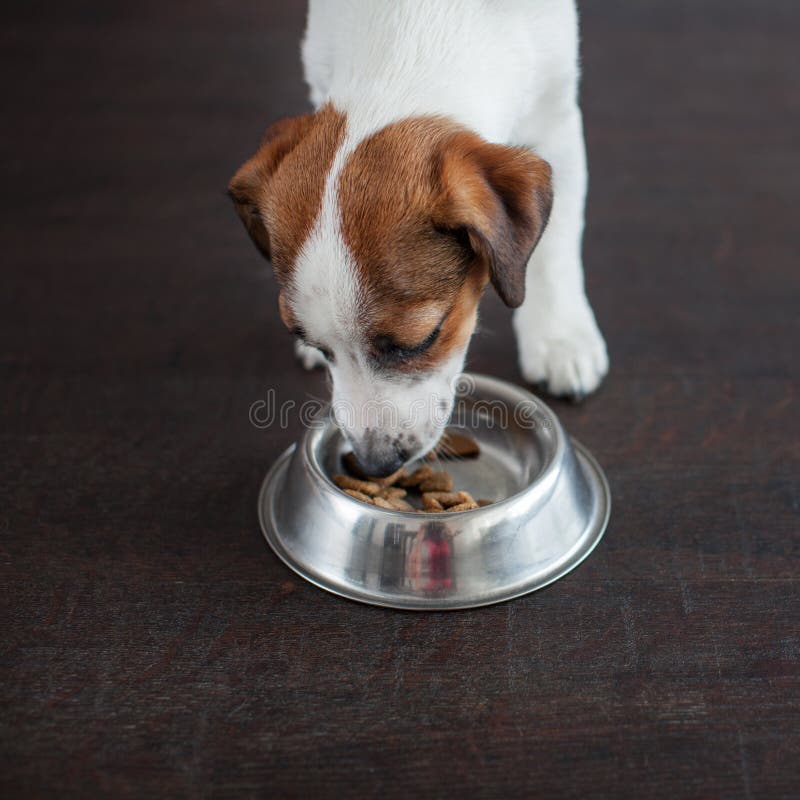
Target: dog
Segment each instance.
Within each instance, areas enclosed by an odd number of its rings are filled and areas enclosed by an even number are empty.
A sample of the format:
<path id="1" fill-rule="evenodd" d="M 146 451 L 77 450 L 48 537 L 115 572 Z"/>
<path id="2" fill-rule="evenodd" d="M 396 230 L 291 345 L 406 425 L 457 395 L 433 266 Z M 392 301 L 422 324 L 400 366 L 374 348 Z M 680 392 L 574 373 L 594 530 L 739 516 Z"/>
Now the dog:
<path id="1" fill-rule="evenodd" d="M 461 372 L 483 291 L 489 283 L 512 309 L 522 377 L 556 395 L 582 396 L 597 388 L 608 369 L 607 349 L 584 291 L 581 248 L 587 175 L 581 111 L 578 102 L 578 20 L 574 0 L 311 0 L 301 54 L 314 112 L 281 121 L 269 128 L 256 154 L 237 171 L 228 188 L 237 210 L 257 248 L 271 260 L 280 289 L 278 310 L 285 325 L 297 338 L 298 355 L 308 368 L 324 362 L 332 376 L 333 406 L 357 412 L 337 417 L 360 462 L 370 474 L 384 475 L 427 453 L 437 443 L 454 402 L 454 379 Z M 394 411 L 389 421 L 372 413 L 380 403 Z"/>

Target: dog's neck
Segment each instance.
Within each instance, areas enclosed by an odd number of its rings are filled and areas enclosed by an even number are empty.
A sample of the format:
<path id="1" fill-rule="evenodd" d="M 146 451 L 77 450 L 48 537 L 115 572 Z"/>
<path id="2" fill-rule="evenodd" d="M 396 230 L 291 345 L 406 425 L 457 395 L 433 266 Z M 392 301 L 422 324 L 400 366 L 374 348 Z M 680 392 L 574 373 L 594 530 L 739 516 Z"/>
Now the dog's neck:
<path id="1" fill-rule="evenodd" d="M 447 116 L 492 142 L 509 141 L 516 105 L 508 95 L 513 91 L 518 103 L 520 94 L 531 81 L 532 56 L 529 43 L 508 41 L 509 51 L 524 53 L 524 57 L 499 60 L 486 45 L 487 11 L 467 5 L 459 15 L 452 14 L 452 5 L 430 0 L 429 14 L 419 15 L 418 0 L 396 0 L 391 3 L 353 3 L 337 8 L 337 36 L 330 38 L 325 67 L 330 80 L 326 95 L 315 98 L 318 105 L 328 101 L 347 114 L 348 140 L 356 141 L 397 120 L 415 116 L 438 115 Z"/>

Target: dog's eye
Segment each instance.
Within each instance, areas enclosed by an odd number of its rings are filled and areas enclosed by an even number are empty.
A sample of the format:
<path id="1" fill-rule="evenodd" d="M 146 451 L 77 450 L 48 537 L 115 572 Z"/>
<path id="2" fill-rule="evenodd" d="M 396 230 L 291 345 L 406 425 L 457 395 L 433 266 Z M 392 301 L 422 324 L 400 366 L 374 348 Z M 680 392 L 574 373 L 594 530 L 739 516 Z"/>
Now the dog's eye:
<path id="1" fill-rule="evenodd" d="M 334 363 L 335 360 L 334 355 L 331 351 L 318 343 L 310 340 L 305 331 L 301 326 L 295 326 L 289 331 L 292 335 L 298 338 L 306 345 L 314 348 L 320 351 L 325 359 L 330 363 Z"/>
<path id="2" fill-rule="evenodd" d="M 407 352 L 410 349 L 395 342 L 393 338 L 389 336 L 384 335 L 376 337 L 374 344 L 376 352 L 383 356 L 399 356 Z"/>
<path id="3" fill-rule="evenodd" d="M 436 340 L 442 328 L 443 318 L 433 331 L 421 343 L 414 345 L 405 345 L 397 343 L 390 335 L 379 335 L 374 341 L 374 347 L 379 361 L 390 363 L 395 363 L 405 361 L 420 355 L 430 348 Z"/>

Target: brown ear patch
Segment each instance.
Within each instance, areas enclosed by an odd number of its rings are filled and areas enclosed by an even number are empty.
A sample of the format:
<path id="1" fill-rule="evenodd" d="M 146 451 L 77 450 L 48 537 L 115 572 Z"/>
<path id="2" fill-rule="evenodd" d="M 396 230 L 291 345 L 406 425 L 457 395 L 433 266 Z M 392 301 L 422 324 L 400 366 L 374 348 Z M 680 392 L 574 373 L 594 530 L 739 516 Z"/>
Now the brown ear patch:
<path id="1" fill-rule="evenodd" d="M 527 149 L 491 144 L 447 119 L 432 117 L 413 117 L 389 125 L 362 141 L 349 157 L 339 177 L 338 192 L 343 237 L 356 262 L 365 292 L 372 317 L 401 316 L 403 308 L 435 299 L 453 307 L 470 275 L 470 287 L 480 292 L 490 279 L 507 305 L 518 306 L 524 298 L 524 278 L 527 261 L 546 224 L 552 200 L 549 165 Z"/>
<path id="2" fill-rule="evenodd" d="M 456 240 L 437 231 L 433 218 L 439 192 L 436 153 L 443 140 L 454 131 L 454 126 L 448 121 L 430 117 L 408 118 L 390 125 L 361 141 L 348 158 L 339 176 L 338 191 L 342 236 L 355 260 L 366 294 L 386 303 L 400 303 L 435 298 L 446 303 L 448 296 L 457 293 L 467 268 L 465 250 Z"/>
<path id="3" fill-rule="evenodd" d="M 465 241 L 437 228 L 434 218 L 441 192 L 438 153 L 445 140 L 459 130 L 452 122 L 434 117 L 409 118 L 386 127 L 360 142 L 345 162 L 338 181 L 337 193 L 343 239 L 354 259 L 364 297 L 361 325 L 366 337 L 375 340 L 386 338 L 407 346 L 423 340 L 436 326 L 438 319 L 418 319 L 419 311 L 433 307 L 449 312 L 433 345 L 422 354 L 392 365 L 394 371 L 414 372 L 428 370 L 466 344 L 474 328 L 478 302 L 489 277 L 488 271 L 476 267 L 475 258 Z"/>
<path id="4" fill-rule="evenodd" d="M 239 215 L 257 247 L 266 256 L 271 258 L 279 281 L 287 282 L 298 253 L 309 234 L 320 211 L 325 182 L 345 129 L 345 116 L 328 104 L 315 113 L 281 120 L 269 128 L 256 154 L 239 169 L 229 184 L 229 191 Z"/>
<path id="5" fill-rule="evenodd" d="M 552 204 L 551 171 L 549 165 L 526 148 L 489 144 L 470 132 L 462 131 L 447 141 L 441 152 L 440 172 L 443 195 L 436 213 L 437 224 L 443 227 L 466 232 L 473 250 L 488 266 L 491 280 L 499 295 L 508 306 L 517 307 L 522 304 L 525 294 L 525 273 L 528 260 L 546 225 Z"/>

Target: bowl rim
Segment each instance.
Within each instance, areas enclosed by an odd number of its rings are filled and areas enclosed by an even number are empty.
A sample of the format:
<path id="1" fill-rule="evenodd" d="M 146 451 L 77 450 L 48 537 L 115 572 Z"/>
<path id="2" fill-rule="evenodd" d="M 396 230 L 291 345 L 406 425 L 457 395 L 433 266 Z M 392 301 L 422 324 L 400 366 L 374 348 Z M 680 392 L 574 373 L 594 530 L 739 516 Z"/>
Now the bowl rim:
<path id="1" fill-rule="evenodd" d="M 499 387 L 507 393 L 512 390 L 520 395 L 520 401 L 532 402 L 536 410 L 545 415 L 553 432 L 554 447 L 534 480 L 518 491 L 485 507 L 494 509 L 516 501 L 536 487 L 546 486 L 550 482 L 550 493 L 554 489 L 563 466 L 563 453 L 567 446 L 567 435 L 554 412 L 542 401 L 530 392 L 514 383 L 479 373 L 466 372 L 460 374 L 472 380 L 476 389 L 482 388 L 490 391 Z M 303 458 L 313 475 L 322 479 L 323 485 L 356 507 L 363 508 L 368 505 L 352 497 L 335 484 L 319 462 L 313 446 L 314 439 L 320 437 L 333 426 L 338 428 L 330 413 L 330 403 L 321 410 L 320 416 L 326 420 L 325 425 L 308 428 L 303 436 L 302 447 Z M 372 506 L 373 511 L 422 521 L 441 520 L 444 512 L 408 511 Z M 476 515 L 482 508 L 444 513 L 448 516 Z"/>

